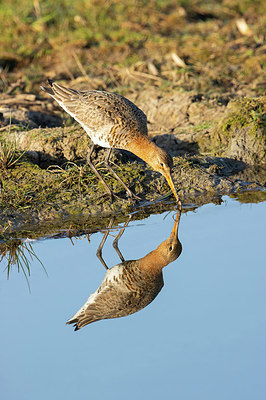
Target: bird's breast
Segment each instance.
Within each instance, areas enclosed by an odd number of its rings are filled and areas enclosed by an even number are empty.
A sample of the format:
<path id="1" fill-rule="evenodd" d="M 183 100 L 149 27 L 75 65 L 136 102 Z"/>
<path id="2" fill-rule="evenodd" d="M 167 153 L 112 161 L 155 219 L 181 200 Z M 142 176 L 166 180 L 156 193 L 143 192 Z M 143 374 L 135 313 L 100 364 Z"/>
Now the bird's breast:
<path id="1" fill-rule="evenodd" d="M 112 137 L 110 137 L 110 133 L 112 128 L 112 126 L 107 126 L 103 127 L 100 129 L 95 129 L 91 128 L 86 125 L 81 123 L 81 124 L 88 135 L 93 142 L 95 144 L 105 148 L 109 148 L 113 147 L 112 144 Z"/>

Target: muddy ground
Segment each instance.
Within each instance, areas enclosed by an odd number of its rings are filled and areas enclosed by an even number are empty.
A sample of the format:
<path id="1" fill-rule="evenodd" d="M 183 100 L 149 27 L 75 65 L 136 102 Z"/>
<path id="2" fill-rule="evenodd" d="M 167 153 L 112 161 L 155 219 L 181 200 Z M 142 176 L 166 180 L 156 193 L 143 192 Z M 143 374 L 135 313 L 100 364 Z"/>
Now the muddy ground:
<path id="1" fill-rule="evenodd" d="M 127 200 L 122 187 L 109 174 L 102 163 L 104 152 L 99 148 L 94 161 L 107 182 L 120 197 L 111 202 L 86 162 L 90 141 L 83 129 L 54 102 L 39 90 L 39 84 L 45 84 L 46 76 L 73 88 L 107 90 L 123 94 L 140 107 L 147 114 L 149 134 L 157 145 L 166 149 L 174 157 L 174 181 L 185 210 L 211 201 L 218 202 L 225 193 L 242 201 L 262 201 L 264 197 L 265 173 L 265 97 L 263 93 L 263 44 L 261 3 L 236 7 L 240 2 L 211 2 L 216 7 L 207 9 L 204 2 L 187 1 L 178 6 L 173 1 L 170 8 L 162 8 L 154 1 L 153 15 L 157 28 L 151 24 L 154 35 L 148 36 L 144 20 L 137 21 L 132 8 L 132 14 L 120 16 L 134 25 L 126 28 L 124 42 L 111 43 L 104 41 L 88 43 L 70 39 L 46 52 L 40 50 L 34 58 L 27 53 L 17 56 L 19 50 L 0 52 L 1 80 L 3 91 L 0 95 L 0 226 L 1 235 L 43 236 L 57 228 L 67 233 L 70 225 L 73 232 L 85 229 L 90 230 L 106 226 L 106 218 L 116 214 L 116 223 L 123 219 L 123 214 L 136 211 L 135 218 L 174 207 L 174 199 L 164 179 L 143 162 L 127 152 L 115 151 L 112 161 L 118 174 L 142 199 L 138 205 Z M 138 32 L 138 47 L 134 47 L 130 41 L 133 32 Z M 34 24 L 24 22 L 25 38 Z M 177 23 L 184 27 L 174 35 L 172 29 Z M 48 36 L 51 28 L 48 24 L 45 31 Z M 147 40 L 141 42 L 142 34 Z M 45 40 L 40 46 L 48 45 Z"/>

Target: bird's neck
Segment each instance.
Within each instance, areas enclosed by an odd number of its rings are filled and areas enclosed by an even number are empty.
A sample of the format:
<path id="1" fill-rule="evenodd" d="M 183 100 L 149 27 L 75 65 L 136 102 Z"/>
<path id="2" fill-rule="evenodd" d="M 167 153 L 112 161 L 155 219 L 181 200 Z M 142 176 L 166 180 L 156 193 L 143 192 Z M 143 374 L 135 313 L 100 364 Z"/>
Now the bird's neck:
<path id="1" fill-rule="evenodd" d="M 143 160 L 150 165 L 150 161 L 153 159 L 153 155 L 158 151 L 157 146 L 146 136 L 141 136 L 137 137 L 129 143 L 127 145 L 127 150 L 128 150 Z"/>
<path id="2" fill-rule="evenodd" d="M 156 274 L 161 273 L 163 267 L 167 265 L 163 256 L 158 250 L 159 249 L 155 249 L 142 258 L 140 259 L 141 263 L 141 269 L 144 270 L 150 274 L 152 273 Z"/>

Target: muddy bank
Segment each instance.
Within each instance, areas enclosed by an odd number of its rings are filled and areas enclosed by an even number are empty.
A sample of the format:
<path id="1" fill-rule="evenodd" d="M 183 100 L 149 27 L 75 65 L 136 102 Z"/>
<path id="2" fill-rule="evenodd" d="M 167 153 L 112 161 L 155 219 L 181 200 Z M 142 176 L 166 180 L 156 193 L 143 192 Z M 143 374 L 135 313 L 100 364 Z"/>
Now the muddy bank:
<path id="1" fill-rule="evenodd" d="M 111 203 L 103 188 L 86 163 L 90 140 L 82 128 L 72 120 L 70 127 L 37 128 L 30 121 L 32 114 L 36 119 L 36 113 L 45 126 L 59 117 L 50 106 L 50 119 L 42 112 L 43 106 L 33 114 L 30 105 L 27 112 L 23 114 L 22 126 L 15 117 L 11 125 L 7 126 L 6 113 L 2 117 L 3 127 L 0 135 L 2 143 L 7 142 L 16 147 L 16 157 L 21 151 L 25 152 L 20 160 L 10 168 L 2 168 L 0 176 L 0 211 L 1 215 L 0 230 L 6 232 L 32 226 L 38 223 L 44 224 L 48 223 L 56 224 L 81 218 L 107 217 L 113 214 L 126 213 L 142 209 L 151 204 L 163 203 L 167 197 L 174 207 L 173 198 L 163 177 L 150 169 L 147 165 L 130 153 L 116 150 L 113 156 L 114 167 L 119 175 L 143 200 L 138 204 L 132 204 L 126 198 L 122 187 L 109 174 L 102 163 L 104 152 L 100 147 L 96 153 L 94 161 L 107 182 L 120 197 Z M 264 105 L 265 98 L 233 100 L 229 98 L 221 104 L 206 102 L 203 98 L 192 93 L 178 92 L 162 97 L 155 90 L 131 93 L 130 99 L 143 109 L 148 117 L 149 134 L 158 146 L 165 148 L 174 158 L 174 180 L 183 204 L 198 205 L 217 200 L 221 195 L 261 190 L 265 180 L 264 168 L 265 164 Z"/>
<path id="2" fill-rule="evenodd" d="M 255 98 L 234 98 L 230 95 L 210 101 L 198 94 L 178 91 L 161 96 L 159 91 L 155 89 L 150 89 L 143 91 L 134 91 L 125 95 L 136 104 L 147 114 L 149 134 L 157 145 L 164 148 L 174 156 L 189 154 L 205 154 L 232 158 L 242 161 L 248 165 L 265 165 L 266 161 L 265 146 L 265 110 L 266 96 Z M 7 108 L 2 109 L 2 133 L 0 137 L 16 141 L 19 150 L 29 152 L 33 160 L 41 166 L 46 166 L 53 162 L 75 161 L 86 158 L 90 141 L 83 129 L 65 113 L 62 114 L 71 126 L 67 128 L 59 128 L 63 121 L 56 112 L 59 106 L 51 102 L 50 98 L 44 97 L 40 103 L 40 107 L 36 109 L 36 102 L 35 95 L 33 102 L 28 102 L 27 108 L 22 111 L 20 105 L 16 108 L 13 103 Z M 8 132 L 9 121 L 15 129 Z M 49 109 L 50 113 L 44 112 L 45 106 Z M 36 128 L 37 124 L 43 128 Z M 53 129 L 46 129 L 48 127 L 53 127 Z"/>
<path id="3" fill-rule="evenodd" d="M 133 204 L 125 198 L 125 193 L 118 183 L 111 178 L 102 167 L 101 172 L 106 180 L 120 197 L 116 199 L 111 203 L 102 186 L 91 172 L 87 165 L 70 164 L 64 169 L 60 167 L 50 167 L 44 170 L 35 164 L 25 161 L 11 169 L 4 172 L 1 178 L 1 216 L 0 229 L 2 233 L 10 233 L 15 230 L 22 232 L 26 230 L 28 236 L 31 231 L 39 230 L 38 226 L 48 226 L 48 232 L 52 226 L 62 229 L 80 219 L 87 219 L 101 227 L 106 223 L 105 219 L 112 215 L 125 214 L 136 211 L 143 212 L 147 206 L 153 206 L 161 209 L 167 205 L 172 208 L 176 205 L 174 199 L 163 177 L 138 161 L 122 161 L 117 158 L 115 167 L 118 174 L 143 200 L 138 204 Z M 258 182 L 249 182 L 238 179 L 237 175 L 243 168 L 243 163 L 224 158 L 196 156 L 184 156 L 182 157 L 174 157 L 174 182 L 185 208 L 190 205 L 197 206 L 210 202 L 216 202 L 225 194 L 237 195 L 244 192 L 252 192 L 256 202 L 262 200 L 257 191 L 262 189 Z M 252 200 L 249 196 L 248 201 Z"/>
<path id="4" fill-rule="evenodd" d="M 10 238 L 27 238 L 32 239 L 72 237 L 78 237 L 82 235 L 89 235 L 101 230 L 105 230 L 112 218 L 113 228 L 127 221 L 129 212 L 132 220 L 143 220 L 151 215 L 173 210 L 176 204 L 174 199 L 167 199 L 162 201 L 144 203 L 131 209 L 121 210 L 114 212 L 110 209 L 100 213 L 90 214 L 87 209 L 79 210 L 76 214 L 72 212 L 74 210 L 56 210 L 55 208 L 47 207 L 42 210 L 14 210 L 10 209 L 5 213 L 1 215 L 0 228 L 0 244 L 5 242 Z M 222 196 L 215 193 L 209 193 L 199 194 L 195 197 L 192 196 L 190 202 L 183 203 L 183 213 L 196 210 L 199 206 L 210 203 L 221 204 L 222 200 Z M 265 194 L 257 190 L 244 191 L 229 193 L 229 197 L 234 198 L 243 203 L 257 203 L 265 200 Z M 187 197 L 188 201 L 191 197 Z"/>

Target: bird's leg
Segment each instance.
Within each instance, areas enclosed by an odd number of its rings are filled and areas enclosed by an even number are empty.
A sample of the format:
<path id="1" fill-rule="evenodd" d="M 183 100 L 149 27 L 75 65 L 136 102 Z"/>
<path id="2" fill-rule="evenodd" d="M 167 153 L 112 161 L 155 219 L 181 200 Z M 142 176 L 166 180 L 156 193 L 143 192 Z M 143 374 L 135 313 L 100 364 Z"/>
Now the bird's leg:
<path id="1" fill-rule="evenodd" d="M 112 153 L 113 149 L 111 147 L 108 151 L 104 162 L 106 167 L 113 175 L 122 185 L 125 189 L 127 193 L 131 200 L 135 199 L 136 200 L 141 200 L 141 198 L 132 192 L 129 188 L 116 173 L 112 168 L 109 163 L 110 157 Z"/>
<path id="2" fill-rule="evenodd" d="M 97 170 L 92 162 L 92 161 L 91 157 L 93 152 L 95 148 L 95 147 L 94 143 L 91 147 L 87 157 L 87 162 L 95 174 L 97 176 L 104 186 L 107 192 L 111 199 L 112 201 L 114 194 L 113 193 L 100 174 Z"/>
<path id="3" fill-rule="evenodd" d="M 113 242 L 113 246 L 116 251 L 122 262 L 126 261 L 125 260 L 121 252 L 118 247 L 118 242 L 121 237 L 123 234 L 125 230 L 125 229 L 128 225 L 129 221 L 130 221 L 132 216 L 130 215 L 128 219 L 124 225 L 123 229 L 122 227 L 118 234 L 115 238 Z"/>
<path id="4" fill-rule="evenodd" d="M 109 233 L 107 230 L 106 233 L 105 233 L 103 238 L 97 250 L 96 254 L 99 259 L 103 265 L 107 270 L 109 269 L 107 265 L 103 259 L 102 254 L 102 249 L 109 234 Z"/>
<path id="5" fill-rule="evenodd" d="M 109 234 L 109 229 L 113 226 L 114 218 L 111 218 L 111 219 L 107 228 L 107 230 L 104 235 L 102 240 L 97 250 L 96 254 L 99 259 L 103 265 L 106 269 L 109 269 L 107 265 L 103 259 L 102 254 L 102 250 L 107 238 Z"/>

